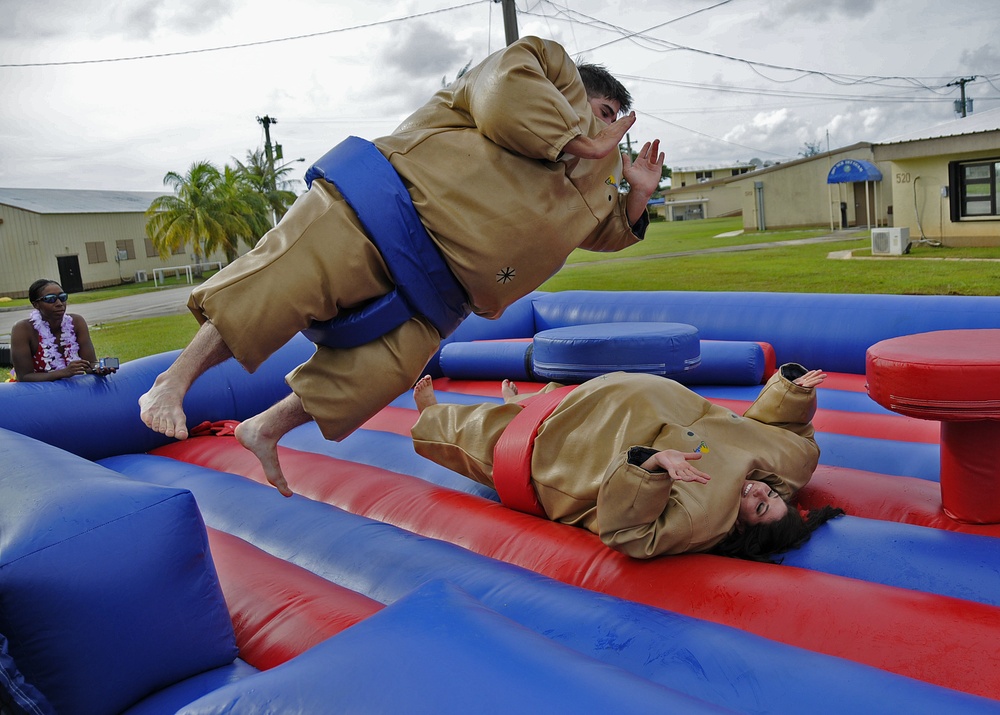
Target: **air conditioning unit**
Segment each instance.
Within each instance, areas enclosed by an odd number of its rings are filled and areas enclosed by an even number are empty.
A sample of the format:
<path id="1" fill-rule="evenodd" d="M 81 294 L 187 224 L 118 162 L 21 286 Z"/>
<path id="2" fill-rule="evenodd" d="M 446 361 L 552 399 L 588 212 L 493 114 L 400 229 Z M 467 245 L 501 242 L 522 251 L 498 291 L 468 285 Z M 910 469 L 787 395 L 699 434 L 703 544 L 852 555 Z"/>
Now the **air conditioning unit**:
<path id="1" fill-rule="evenodd" d="M 135 274 L 135 282 L 139 283 L 148 281 L 147 271 L 143 270 L 138 270 Z"/>
<path id="2" fill-rule="evenodd" d="M 903 255 L 909 253 L 911 246 L 909 235 L 909 228 L 905 227 L 898 228 L 879 228 L 871 230 L 871 249 L 872 255 Z"/>

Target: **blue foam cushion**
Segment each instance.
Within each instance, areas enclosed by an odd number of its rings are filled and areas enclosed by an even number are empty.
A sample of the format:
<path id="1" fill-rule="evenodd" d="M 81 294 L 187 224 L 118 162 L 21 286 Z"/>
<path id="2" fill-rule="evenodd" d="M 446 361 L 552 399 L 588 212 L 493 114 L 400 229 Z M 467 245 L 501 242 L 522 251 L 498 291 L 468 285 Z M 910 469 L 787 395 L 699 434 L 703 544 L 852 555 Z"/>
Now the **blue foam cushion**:
<path id="1" fill-rule="evenodd" d="M 693 326 L 679 323 L 637 322 L 620 322 L 570 326 L 545 330 L 536 334 L 533 340 L 532 370 L 539 378 L 560 382 L 580 382 L 614 371 L 645 373 L 666 376 L 685 372 L 700 365 L 700 346 L 697 329 Z"/>
<path id="2" fill-rule="evenodd" d="M 56 711 L 83 715 L 119 712 L 149 694 L 195 674 L 233 662 L 237 654 L 233 628 L 209 552 L 206 531 L 193 496 L 186 490 L 132 482 L 109 470 L 28 437 L 0 430 L 0 494 L 0 630 L 9 640 L 10 654 L 26 680 L 40 691 Z"/>
<path id="3" fill-rule="evenodd" d="M 508 379 L 525 381 L 535 379 L 530 372 L 532 345 L 530 341 L 479 341 L 477 342 L 453 342 L 442 347 L 440 354 L 440 367 L 443 375 L 453 379 L 486 380 L 497 380 Z"/>

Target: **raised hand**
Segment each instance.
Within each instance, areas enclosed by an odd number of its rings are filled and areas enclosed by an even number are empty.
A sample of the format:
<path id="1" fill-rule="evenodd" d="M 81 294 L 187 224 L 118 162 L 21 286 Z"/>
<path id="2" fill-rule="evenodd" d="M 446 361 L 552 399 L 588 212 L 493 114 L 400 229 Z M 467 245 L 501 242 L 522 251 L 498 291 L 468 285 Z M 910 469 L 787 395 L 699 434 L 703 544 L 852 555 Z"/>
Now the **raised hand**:
<path id="1" fill-rule="evenodd" d="M 594 138 L 581 135 L 569 141 L 563 148 L 564 153 L 584 159 L 598 159 L 603 158 L 617 149 L 624 136 L 636 121 L 635 112 L 630 112 L 603 128 Z"/>
<path id="2" fill-rule="evenodd" d="M 659 151 L 659 139 L 652 142 L 646 142 L 633 161 L 627 154 L 622 153 L 623 165 L 623 175 L 630 185 L 630 191 L 640 192 L 647 200 L 658 187 L 662 176 L 662 169 L 664 162 L 664 154 Z"/>

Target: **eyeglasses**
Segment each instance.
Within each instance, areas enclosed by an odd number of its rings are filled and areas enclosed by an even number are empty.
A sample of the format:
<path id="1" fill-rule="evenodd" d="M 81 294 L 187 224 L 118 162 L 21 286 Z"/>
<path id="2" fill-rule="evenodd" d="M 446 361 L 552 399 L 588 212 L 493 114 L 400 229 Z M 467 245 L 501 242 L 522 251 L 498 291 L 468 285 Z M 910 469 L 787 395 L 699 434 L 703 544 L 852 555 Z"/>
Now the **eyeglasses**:
<path id="1" fill-rule="evenodd" d="M 54 304 L 57 300 L 66 303 L 68 299 L 68 295 L 65 291 L 57 294 L 49 294 L 41 297 L 37 300 L 49 304 Z"/>

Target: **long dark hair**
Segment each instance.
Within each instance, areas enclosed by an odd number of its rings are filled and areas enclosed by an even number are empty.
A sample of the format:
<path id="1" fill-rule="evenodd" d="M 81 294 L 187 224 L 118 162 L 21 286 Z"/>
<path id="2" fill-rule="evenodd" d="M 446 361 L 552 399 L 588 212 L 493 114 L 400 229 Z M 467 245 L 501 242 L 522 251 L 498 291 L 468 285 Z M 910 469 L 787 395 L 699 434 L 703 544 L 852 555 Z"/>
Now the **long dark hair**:
<path id="1" fill-rule="evenodd" d="M 789 505 L 786 515 L 778 521 L 748 526 L 741 531 L 734 529 L 725 539 L 712 549 L 710 553 L 760 562 L 780 563 L 782 559 L 773 559 L 772 555 L 782 553 L 799 547 L 809 540 L 814 530 L 831 519 L 844 514 L 842 509 L 829 505 L 809 511 L 805 519 L 793 505 Z"/>

